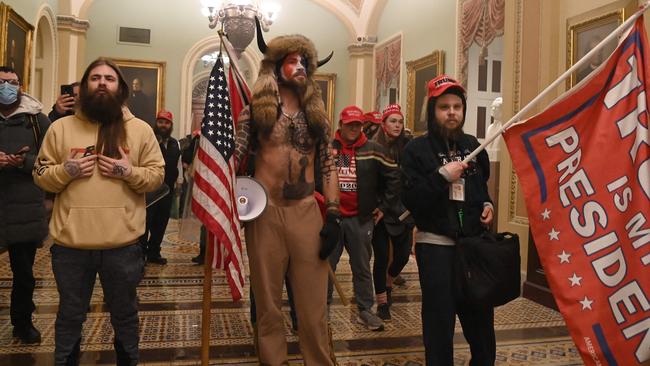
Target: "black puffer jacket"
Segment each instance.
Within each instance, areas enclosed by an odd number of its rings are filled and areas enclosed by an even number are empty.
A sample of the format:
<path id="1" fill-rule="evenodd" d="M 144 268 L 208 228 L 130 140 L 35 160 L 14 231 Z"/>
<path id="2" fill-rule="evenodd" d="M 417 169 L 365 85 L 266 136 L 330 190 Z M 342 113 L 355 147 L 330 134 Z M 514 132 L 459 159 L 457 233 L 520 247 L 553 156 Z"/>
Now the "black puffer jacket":
<path id="1" fill-rule="evenodd" d="M 30 96 L 23 94 L 20 107 L 7 118 L 0 113 L 0 151 L 7 153 L 14 153 L 24 146 L 29 146 L 30 150 L 25 156 L 25 161 L 23 167 L 19 168 L 8 166 L 0 169 L 0 247 L 21 243 L 28 244 L 40 245 L 48 234 L 45 208 L 43 204 L 44 192 L 34 184 L 32 177 L 32 171 L 41 141 L 50 123 L 47 117 L 41 113 L 42 105 Z M 38 124 L 37 132 L 40 128 L 40 141 L 35 141 L 35 130 L 32 126 L 32 121 Z"/>
<path id="2" fill-rule="evenodd" d="M 394 235 L 399 235 L 406 229 L 411 230 L 415 224 L 413 218 L 409 215 L 401 222 L 399 218 L 407 209 L 399 198 L 396 203 L 390 207 L 388 211 L 384 213 L 384 219 L 380 222 L 384 224 L 389 234 Z M 384 147 L 392 159 L 399 165 L 400 165 L 402 153 L 407 143 L 412 139 L 412 135 L 408 134 L 403 129 L 401 134 L 396 139 L 390 140 L 383 129 L 379 129 L 378 133 L 374 136 L 373 140 Z"/>
<path id="3" fill-rule="evenodd" d="M 401 165 L 403 188 L 401 197 L 405 206 L 409 209 L 415 220 L 418 230 L 424 231 L 456 238 L 460 232 L 458 213 L 458 209 L 463 208 L 463 223 L 462 234 L 466 236 L 478 235 L 482 231 L 480 219 L 485 202 L 491 202 L 487 189 L 487 183 L 489 176 L 489 158 L 484 149 L 476 158 L 469 162 L 469 167 L 463 175 L 465 182 L 465 201 L 461 203 L 449 200 L 449 184 L 439 172 L 440 167 L 453 160 L 462 160 L 480 145 L 476 138 L 470 135 L 464 134 L 456 143 L 451 157 L 444 139 L 430 133 L 414 138 L 406 147 L 402 155 Z"/>

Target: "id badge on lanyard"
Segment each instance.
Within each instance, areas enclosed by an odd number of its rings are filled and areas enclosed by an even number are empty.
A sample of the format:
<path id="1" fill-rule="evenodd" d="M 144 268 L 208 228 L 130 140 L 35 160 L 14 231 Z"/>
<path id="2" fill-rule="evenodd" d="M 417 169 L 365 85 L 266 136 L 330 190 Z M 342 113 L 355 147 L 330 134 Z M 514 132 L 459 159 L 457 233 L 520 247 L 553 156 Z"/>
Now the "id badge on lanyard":
<path id="1" fill-rule="evenodd" d="M 451 183 L 449 187 L 449 199 L 452 200 L 462 202 L 466 201 L 465 200 L 465 188 L 464 190 L 465 183 L 465 179 L 463 178 L 459 178 L 459 179 Z"/>

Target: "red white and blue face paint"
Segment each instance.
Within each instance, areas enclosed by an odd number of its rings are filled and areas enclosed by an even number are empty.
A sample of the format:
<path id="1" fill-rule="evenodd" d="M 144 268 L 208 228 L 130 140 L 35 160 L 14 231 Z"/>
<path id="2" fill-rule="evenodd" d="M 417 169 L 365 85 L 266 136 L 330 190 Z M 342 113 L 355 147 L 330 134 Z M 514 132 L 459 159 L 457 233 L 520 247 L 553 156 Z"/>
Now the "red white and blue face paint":
<path id="1" fill-rule="evenodd" d="M 298 53 L 291 53 L 285 57 L 281 66 L 280 76 L 283 81 L 302 84 L 306 81 L 307 77 L 306 69 L 307 67 L 307 59 Z"/>

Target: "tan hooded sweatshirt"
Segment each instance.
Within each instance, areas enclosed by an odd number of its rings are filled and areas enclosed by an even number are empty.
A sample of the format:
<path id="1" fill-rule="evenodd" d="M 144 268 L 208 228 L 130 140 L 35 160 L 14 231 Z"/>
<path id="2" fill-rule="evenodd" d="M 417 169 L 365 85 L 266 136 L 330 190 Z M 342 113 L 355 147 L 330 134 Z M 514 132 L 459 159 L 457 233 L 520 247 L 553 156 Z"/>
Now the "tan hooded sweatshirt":
<path id="1" fill-rule="evenodd" d="M 134 117 L 128 109 L 124 107 L 124 114 L 126 133 L 126 144 L 125 149 L 133 167 L 131 175 L 123 180 L 102 176 L 97 163 L 93 175 L 87 178 L 72 179 L 62 166 L 72 151 L 79 151 L 75 158 L 81 157 L 85 148 L 96 144 L 100 125 L 90 121 L 79 113 L 59 119 L 52 124 L 46 134 L 33 173 L 35 183 L 43 189 L 57 194 L 49 227 L 50 233 L 55 243 L 67 247 L 83 249 L 106 249 L 120 247 L 135 243 L 144 232 L 146 215 L 145 193 L 156 189 L 162 184 L 164 175 L 164 161 L 158 144 L 152 129 L 147 123 Z"/>

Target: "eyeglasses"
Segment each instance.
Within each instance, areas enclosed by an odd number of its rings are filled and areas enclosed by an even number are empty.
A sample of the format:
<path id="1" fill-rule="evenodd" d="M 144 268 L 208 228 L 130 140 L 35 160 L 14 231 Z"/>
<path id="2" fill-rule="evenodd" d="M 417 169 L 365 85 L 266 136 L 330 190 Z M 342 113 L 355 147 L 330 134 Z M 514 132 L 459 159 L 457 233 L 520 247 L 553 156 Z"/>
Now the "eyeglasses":
<path id="1" fill-rule="evenodd" d="M 20 84 L 19 80 L 17 79 L 4 79 L 0 78 L 0 85 L 5 83 L 6 82 L 10 84 L 15 86 L 19 86 Z"/>

